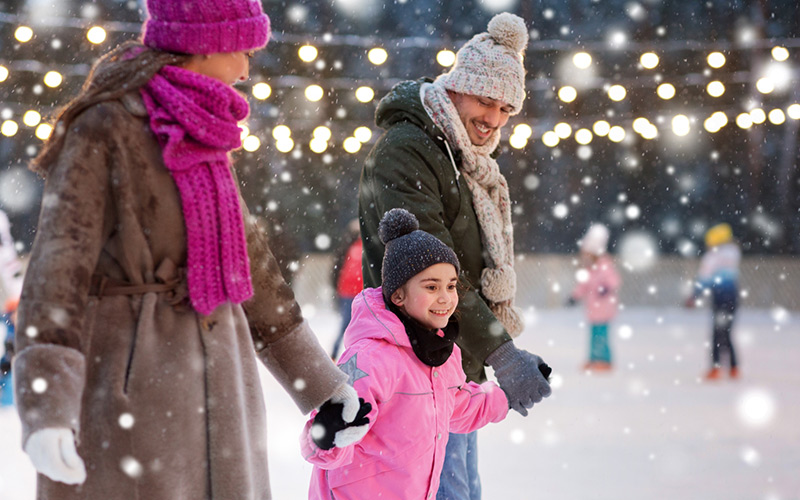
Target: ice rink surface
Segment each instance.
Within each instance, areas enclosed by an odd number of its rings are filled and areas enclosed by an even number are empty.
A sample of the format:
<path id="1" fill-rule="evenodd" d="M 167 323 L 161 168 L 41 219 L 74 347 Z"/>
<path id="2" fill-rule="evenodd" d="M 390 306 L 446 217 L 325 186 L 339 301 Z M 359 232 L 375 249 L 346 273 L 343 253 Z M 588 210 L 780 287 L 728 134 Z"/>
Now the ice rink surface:
<path id="1" fill-rule="evenodd" d="M 485 499 L 608 500 L 674 499 L 693 500 L 800 500 L 800 317 L 784 310 L 740 310 L 734 336 L 741 367 L 740 379 L 708 382 L 701 377 L 709 367 L 710 312 L 706 309 L 636 309 L 621 312 L 611 327 L 615 366 L 611 373 L 591 374 L 581 370 L 588 348 L 588 328 L 583 322 L 580 308 L 565 310 L 527 311 L 528 325 L 517 344 L 541 355 L 554 369 L 554 393 L 524 418 L 512 411 L 504 422 L 488 426 L 479 432 L 479 462 Z M 264 369 L 261 373 L 268 409 L 269 456 L 273 496 L 276 500 L 306 498 L 310 466 L 301 459 L 297 437 L 306 419 Z M 0 500 L 32 500 L 35 496 L 35 473 L 19 445 L 20 427 L 14 409 L 0 409 Z M 338 329 L 338 318 L 333 311 L 302 307 L 324 346 L 329 350 Z"/>

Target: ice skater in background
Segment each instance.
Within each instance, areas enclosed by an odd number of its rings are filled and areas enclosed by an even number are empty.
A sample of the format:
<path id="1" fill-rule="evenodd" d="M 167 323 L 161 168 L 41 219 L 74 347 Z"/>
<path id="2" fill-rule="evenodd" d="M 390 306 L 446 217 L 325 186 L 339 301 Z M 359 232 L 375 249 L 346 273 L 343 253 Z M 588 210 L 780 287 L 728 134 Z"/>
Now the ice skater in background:
<path id="1" fill-rule="evenodd" d="M 721 378 L 721 359 L 723 352 L 727 352 L 729 360 L 729 374 L 731 378 L 738 378 L 738 363 L 731 337 L 732 328 L 738 304 L 738 280 L 741 251 L 734 239 L 730 225 L 723 223 L 714 226 L 707 231 L 705 237 L 706 251 L 702 257 L 692 293 L 686 302 L 686 307 L 694 307 L 701 296 L 711 295 L 711 302 L 713 323 L 712 346 L 712 365 L 705 378 L 711 380 Z"/>
<path id="2" fill-rule="evenodd" d="M 346 235 L 340 247 L 335 254 L 332 276 L 332 283 L 335 289 L 337 301 L 341 318 L 341 327 L 332 349 L 331 357 L 334 361 L 338 356 L 345 331 L 351 320 L 351 309 L 353 300 L 363 288 L 363 278 L 361 266 L 361 261 L 363 250 L 358 219 L 353 219 L 348 225 Z"/>
<path id="3" fill-rule="evenodd" d="M 431 234 L 420 230 L 417 219 L 405 209 L 393 209 L 386 213 L 379 226 L 379 235 L 386 248 L 382 268 L 382 287 L 364 289 L 354 300 L 352 320 L 345 334 L 345 348 L 340 364 L 364 402 L 355 423 L 348 425 L 341 420 L 341 408 L 327 404 L 307 422 L 301 437 L 302 454 L 313 466 L 309 499 L 380 498 L 390 500 L 433 498 L 438 490 L 449 432 L 467 433 L 505 418 L 509 409 L 509 399 L 494 382 L 467 382 L 462 366 L 461 351 L 455 343 L 459 333 L 457 320 L 450 320 L 459 302 L 457 287 L 460 265 L 454 251 Z M 546 382 L 528 408 L 551 393 Z M 531 353 L 544 376 L 549 375 L 549 368 Z"/>
<path id="4" fill-rule="evenodd" d="M 590 338 L 589 359 L 583 369 L 594 371 L 606 371 L 612 369 L 612 355 L 608 332 L 610 323 L 618 313 L 618 291 L 621 285 L 621 279 L 611 258 L 607 252 L 609 229 L 601 224 L 593 224 L 579 243 L 582 268 L 576 273 L 577 285 L 568 299 L 568 305 L 573 305 L 580 300 L 584 303 L 586 316 L 590 326 Z"/>

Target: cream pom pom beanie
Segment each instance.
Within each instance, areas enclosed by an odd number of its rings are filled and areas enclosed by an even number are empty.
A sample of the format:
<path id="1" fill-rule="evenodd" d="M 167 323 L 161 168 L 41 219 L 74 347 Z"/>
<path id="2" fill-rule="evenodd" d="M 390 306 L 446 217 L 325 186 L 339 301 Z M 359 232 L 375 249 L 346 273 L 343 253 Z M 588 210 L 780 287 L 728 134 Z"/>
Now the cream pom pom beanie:
<path id="1" fill-rule="evenodd" d="M 502 13 L 493 17 L 488 24 L 487 32 L 477 34 L 457 52 L 456 63 L 450 71 L 437 77 L 447 90 L 459 93 L 492 98 L 510 105 L 514 108 L 512 114 L 520 113 L 525 96 L 525 70 L 523 64 L 523 55 L 529 39 L 524 20 L 518 16 L 508 13 Z"/>

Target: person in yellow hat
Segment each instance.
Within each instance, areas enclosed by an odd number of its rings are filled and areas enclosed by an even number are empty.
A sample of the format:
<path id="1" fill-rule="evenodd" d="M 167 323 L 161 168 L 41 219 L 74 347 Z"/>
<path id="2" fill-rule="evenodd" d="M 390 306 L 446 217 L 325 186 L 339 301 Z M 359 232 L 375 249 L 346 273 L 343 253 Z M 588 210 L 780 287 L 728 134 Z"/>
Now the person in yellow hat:
<path id="1" fill-rule="evenodd" d="M 725 222 L 712 227 L 706 232 L 705 239 L 706 251 L 702 257 L 692 294 L 687 300 L 686 305 L 693 308 L 701 296 L 711 296 L 713 324 L 712 347 L 712 366 L 704 378 L 714 380 L 722 377 L 721 360 L 723 353 L 727 353 L 729 362 L 729 374 L 731 378 L 738 378 L 738 364 L 731 336 L 732 329 L 738 304 L 738 286 L 739 266 L 741 259 L 741 251 L 734 238 L 731 226 Z"/>

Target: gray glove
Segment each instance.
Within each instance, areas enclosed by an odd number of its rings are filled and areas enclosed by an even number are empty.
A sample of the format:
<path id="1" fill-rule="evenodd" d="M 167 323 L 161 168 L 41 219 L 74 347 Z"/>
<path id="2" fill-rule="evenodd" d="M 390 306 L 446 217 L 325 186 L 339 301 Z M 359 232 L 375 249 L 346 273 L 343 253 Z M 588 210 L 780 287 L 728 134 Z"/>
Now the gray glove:
<path id="1" fill-rule="evenodd" d="M 505 393 L 509 402 L 509 407 L 526 416 L 529 408 L 551 394 L 551 389 L 546 377 L 540 369 L 540 365 L 547 366 L 540 357 L 527 351 L 518 349 L 512 341 L 508 341 L 493 352 L 486 358 L 486 363 L 493 368 L 499 386 Z"/>

